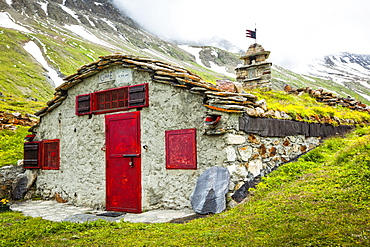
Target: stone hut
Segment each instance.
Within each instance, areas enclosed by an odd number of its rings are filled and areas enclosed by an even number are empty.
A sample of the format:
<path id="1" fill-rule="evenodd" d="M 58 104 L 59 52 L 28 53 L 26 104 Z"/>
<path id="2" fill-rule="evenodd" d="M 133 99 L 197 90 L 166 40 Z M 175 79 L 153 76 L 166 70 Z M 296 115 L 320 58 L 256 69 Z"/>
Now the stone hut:
<path id="1" fill-rule="evenodd" d="M 265 61 L 269 58 L 270 51 L 265 51 L 263 47 L 259 44 L 255 43 L 250 46 L 244 56 L 240 57 L 241 60 L 244 60 L 244 65 L 240 66 L 241 67 L 236 68 L 236 76 L 238 82 L 242 83 L 243 87 L 248 90 L 250 89 L 268 87 L 266 88 L 271 88 L 271 67 L 272 63 Z"/>
<path id="2" fill-rule="evenodd" d="M 213 167 L 224 167 L 230 173 L 229 190 L 228 194 L 232 201 L 240 202 L 247 192 L 248 184 L 256 178 L 265 175 L 281 164 L 317 146 L 321 138 L 318 131 L 320 126 L 312 125 L 312 128 L 298 122 L 249 117 L 247 113 L 254 109 L 261 109 L 256 96 L 246 93 L 225 92 L 184 68 L 148 58 L 119 54 L 101 56 L 98 61 L 82 66 L 76 73 L 65 78 L 65 83 L 56 88 L 55 96 L 46 106 L 36 113 L 40 118 L 40 123 L 31 129 L 32 133 L 25 145 L 24 167 L 37 175 L 36 191 L 44 199 L 56 198 L 78 205 L 85 205 L 100 209 L 129 212 L 138 212 L 157 209 L 179 209 L 192 207 L 189 198 L 196 184 L 198 177 L 206 170 Z M 264 63 L 258 55 L 268 56 L 259 47 L 254 53 L 258 63 Z"/>

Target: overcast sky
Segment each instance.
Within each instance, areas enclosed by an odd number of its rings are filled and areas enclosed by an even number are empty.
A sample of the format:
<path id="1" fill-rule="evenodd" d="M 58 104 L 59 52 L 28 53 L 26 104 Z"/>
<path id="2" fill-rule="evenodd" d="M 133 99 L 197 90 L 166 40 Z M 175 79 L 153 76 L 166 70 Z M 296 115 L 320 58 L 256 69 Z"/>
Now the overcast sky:
<path id="1" fill-rule="evenodd" d="M 253 43 L 255 39 L 245 38 L 245 29 L 254 29 L 257 23 L 257 43 L 261 44 L 265 49 L 271 51 L 270 61 L 296 71 L 302 70 L 302 66 L 312 59 L 328 54 L 339 52 L 348 52 L 364 54 L 370 54 L 370 0 L 312 0 L 308 1 L 286 0 L 202 0 L 113 0 L 130 16 L 149 31 L 164 38 L 196 40 L 218 36 L 226 39 L 245 50 Z"/>

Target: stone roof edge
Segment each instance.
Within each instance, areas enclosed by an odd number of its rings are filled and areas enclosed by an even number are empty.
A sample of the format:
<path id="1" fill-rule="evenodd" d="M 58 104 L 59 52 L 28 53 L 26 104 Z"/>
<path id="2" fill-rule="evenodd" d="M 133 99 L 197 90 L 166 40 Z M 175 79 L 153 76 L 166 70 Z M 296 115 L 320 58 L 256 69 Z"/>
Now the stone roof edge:
<path id="1" fill-rule="evenodd" d="M 184 68 L 146 57 L 142 57 L 125 54 L 118 53 L 99 57 L 100 59 L 94 62 L 84 65 L 77 69 L 77 72 L 64 78 L 65 82 L 55 89 L 54 98 L 46 103 L 48 105 L 34 114 L 40 117 L 44 116 L 57 107 L 67 98 L 67 93 L 69 89 L 77 85 L 85 79 L 92 76 L 109 67 L 117 65 L 138 70 L 152 73 L 152 81 L 160 83 L 169 84 L 176 87 L 180 87 L 186 89 L 191 93 L 203 95 L 206 98 L 204 106 L 218 111 L 243 113 L 247 111 L 247 108 L 253 106 L 257 99 L 254 95 L 246 93 L 236 93 L 224 92 L 211 83 L 205 81 L 199 76 Z M 218 102 L 217 106 L 212 105 L 215 101 Z M 231 105 L 229 105 L 231 99 Z"/>

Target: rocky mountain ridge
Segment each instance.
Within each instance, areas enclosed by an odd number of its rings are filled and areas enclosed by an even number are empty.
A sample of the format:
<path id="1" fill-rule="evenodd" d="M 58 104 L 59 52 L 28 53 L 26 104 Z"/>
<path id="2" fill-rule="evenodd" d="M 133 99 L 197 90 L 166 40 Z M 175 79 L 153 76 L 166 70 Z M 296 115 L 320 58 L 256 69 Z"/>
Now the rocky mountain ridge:
<path id="1" fill-rule="evenodd" d="M 309 65 L 308 73 L 313 76 L 321 78 L 335 82 L 336 84 L 344 86 L 348 88 L 369 100 L 370 100 L 370 55 L 358 54 L 351 53 L 345 52 L 325 56 L 321 59 L 316 60 L 314 63 Z"/>

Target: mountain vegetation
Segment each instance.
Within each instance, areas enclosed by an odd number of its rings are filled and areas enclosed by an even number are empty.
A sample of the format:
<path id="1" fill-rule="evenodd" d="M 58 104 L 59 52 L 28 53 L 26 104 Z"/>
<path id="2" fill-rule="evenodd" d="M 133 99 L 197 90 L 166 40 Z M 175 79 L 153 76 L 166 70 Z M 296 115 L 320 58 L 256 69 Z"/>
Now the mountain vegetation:
<path id="1" fill-rule="evenodd" d="M 344 138 L 338 137 L 326 140 L 320 147 L 303 156 L 296 162 L 287 163 L 263 179 L 246 202 L 217 215 L 210 215 L 206 218 L 194 220 L 184 224 L 167 223 L 163 224 L 124 223 L 113 223 L 101 221 L 83 223 L 53 222 L 24 216 L 16 212 L 1 213 L 0 222 L 0 246 L 160 246 L 370 246 L 370 225 L 368 220 L 370 216 L 369 198 L 370 188 L 370 127 L 358 129 Z"/>
<path id="2" fill-rule="evenodd" d="M 27 1 L 13 0 L 11 1 L 0 1 L 0 49 L 2 73 L 0 73 L 0 91 L 4 96 L 0 105 L 0 110 L 7 111 L 20 111 L 13 105 L 19 103 L 32 112 L 40 105 L 33 102 L 45 102 L 52 97 L 53 89 L 53 83 L 46 70 L 40 66 L 39 61 L 24 49 L 25 44 L 32 41 L 39 47 L 47 63 L 62 77 L 74 73 L 76 69 L 82 65 L 97 60 L 100 55 L 105 55 L 115 52 L 120 52 L 143 56 L 147 56 L 183 66 L 199 75 L 205 80 L 214 82 L 218 79 L 229 79 L 234 80 L 234 69 L 240 62 L 238 58 L 240 54 L 234 52 L 239 50 L 229 42 L 223 39 L 217 38 L 205 41 L 201 45 L 192 43 L 179 45 L 164 41 L 145 31 L 132 19 L 113 5 L 112 1 L 104 0 L 89 1 L 55 0 L 48 1 L 40 0 L 33 0 Z M 362 83 L 351 82 L 338 84 L 330 80 L 335 78 L 327 77 L 317 77 L 298 74 L 275 65 L 273 71 L 273 84 L 275 89 L 280 90 L 287 84 L 293 87 L 303 87 L 322 88 L 326 91 L 332 91 L 344 97 L 349 96 L 370 104 L 366 95 L 370 95 L 369 89 L 363 81 L 365 76 L 357 77 Z M 356 68 L 344 73 L 338 61 L 354 67 L 355 61 L 359 63 L 364 74 L 368 65 L 368 57 L 364 56 L 359 59 L 355 59 L 347 54 L 345 58 L 327 59 L 326 67 L 336 65 L 341 68 L 341 73 L 346 75 L 347 79 L 356 72 Z M 321 68 L 319 75 L 325 74 Z"/>
<path id="3" fill-rule="evenodd" d="M 344 138 L 338 137 L 326 140 L 320 147 L 301 157 L 298 161 L 282 165 L 279 169 L 263 179 L 245 203 L 218 215 L 214 215 L 182 224 L 143 224 L 96 222 L 80 224 L 66 222 L 58 223 L 35 218 L 25 217 L 16 212 L 0 213 L 0 246 L 177 246 L 360 246 L 370 246 L 369 203 L 370 183 L 370 128 L 362 126 Z M 32 41 L 39 47 L 47 63 L 62 77 L 73 73 L 82 65 L 95 61 L 99 56 L 117 52 L 150 57 L 182 66 L 199 75 L 205 80 L 215 83 L 219 79 L 235 80 L 231 74 L 239 63 L 239 51 L 225 40 L 220 39 L 208 41 L 203 44 L 176 44 L 164 41 L 143 30 L 128 16 L 120 11 L 108 0 L 85 1 L 81 0 L 11 0 L 0 0 L 0 111 L 15 113 L 32 114 L 45 105 L 53 96 L 54 82 L 46 69 L 41 66 L 39 61 L 24 49 L 25 44 Z M 369 121 L 369 114 L 354 112 L 340 107 L 334 108 L 318 103 L 307 94 L 296 96 L 281 91 L 286 84 L 296 88 L 304 87 L 321 88 L 345 97 L 350 96 L 370 105 L 367 76 L 370 58 L 366 56 L 346 54 L 329 56 L 307 75 L 298 74 L 274 64 L 272 75 L 274 91 L 256 90 L 252 92 L 260 99 L 265 99 L 269 108 L 273 110 L 284 111 L 294 119 L 299 118 L 305 119 L 309 116 L 332 117 Z M 0 130 L 0 166 L 15 164 L 22 158 L 23 139 L 28 129 L 20 126 L 16 131 Z"/>

